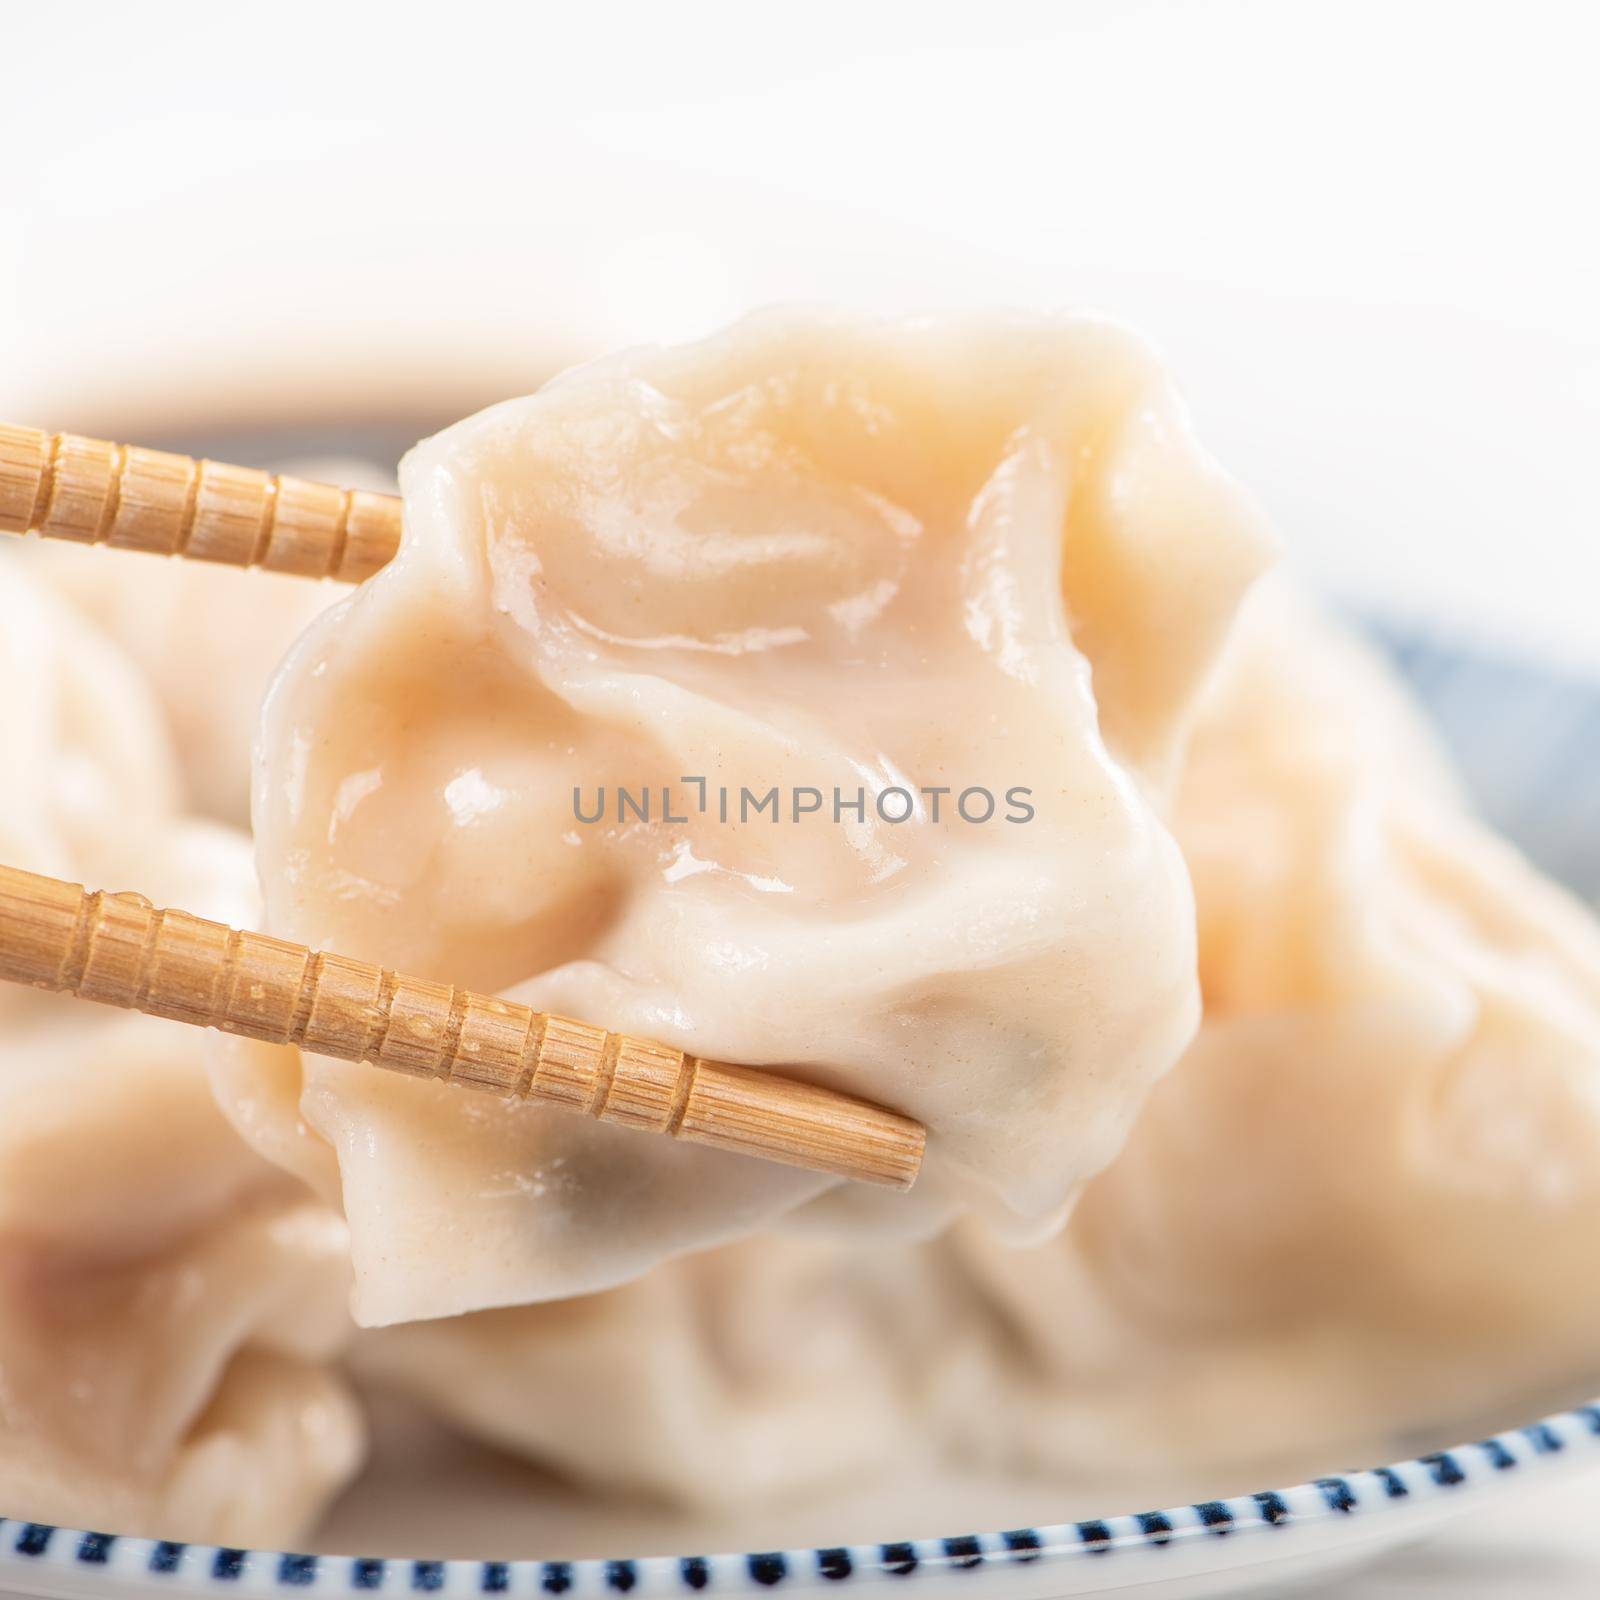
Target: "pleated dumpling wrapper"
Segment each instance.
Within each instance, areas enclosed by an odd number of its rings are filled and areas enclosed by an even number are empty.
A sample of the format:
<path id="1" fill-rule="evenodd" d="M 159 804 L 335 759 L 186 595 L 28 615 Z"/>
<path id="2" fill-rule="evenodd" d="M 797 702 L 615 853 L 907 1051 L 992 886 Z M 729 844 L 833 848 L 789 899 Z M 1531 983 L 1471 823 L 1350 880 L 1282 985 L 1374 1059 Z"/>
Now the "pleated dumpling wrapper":
<path id="1" fill-rule="evenodd" d="M 348 1233 L 340 1215 L 239 1138 L 217 1107 L 207 1075 L 213 1042 L 200 1030 L 13 985 L 0 985 L 0 1501 L 8 1515 L 56 1523 L 241 1544 L 295 1543 L 360 1464 L 364 1429 L 351 1394 L 330 1363 L 348 1336 Z M 157 704 L 133 663 L 9 555 L 0 559 L 0 861 L 113 889 L 137 888 L 164 902 L 243 924 L 258 916 L 248 840 L 174 813 L 178 781 Z M 272 1047 L 236 1041 L 252 1079 L 272 1067 Z"/>
<path id="2" fill-rule="evenodd" d="M 1158 813 L 1197 690 L 1268 545 L 1249 504 L 1196 447 L 1162 370 L 1141 342 L 1100 320 L 1027 318 L 882 322 L 792 311 L 756 317 L 698 346 L 632 353 L 581 368 L 426 441 L 402 465 L 408 533 L 399 558 L 302 638 L 269 694 L 257 756 L 257 849 L 272 931 L 735 1061 L 773 1066 L 883 1102 L 928 1124 L 930 1153 L 914 1194 L 896 1195 L 343 1064 L 307 1060 L 301 1112 L 337 1154 L 353 1240 L 358 1320 L 378 1324 L 571 1294 L 622 1281 L 669 1254 L 737 1237 L 802 1209 L 810 1226 L 916 1235 L 970 1210 L 1011 1237 L 1048 1234 L 1082 1183 L 1113 1156 L 1144 1093 L 1189 1042 L 1198 1013 L 1191 893 L 1182 860 Z"/>

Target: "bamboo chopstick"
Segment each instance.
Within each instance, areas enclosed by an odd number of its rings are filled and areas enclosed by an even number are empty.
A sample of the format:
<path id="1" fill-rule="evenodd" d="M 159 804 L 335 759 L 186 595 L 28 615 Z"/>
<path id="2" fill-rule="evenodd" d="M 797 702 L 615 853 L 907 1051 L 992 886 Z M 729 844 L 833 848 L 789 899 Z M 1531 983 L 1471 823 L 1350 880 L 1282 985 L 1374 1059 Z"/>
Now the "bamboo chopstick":
<path id="1" fill-rule="evenodd" d="M 353 1061 L 582 1112 L 607 1121 L 807 1169 L 904 1190 L 915 1181 L 924 1151 L 925 1129 L 905 1116 L 831 1090 L 745 1067 L 687 1057 L 683 1051 L 355 960 L 168 910 L 134 894 L 88 893 L 79 885 L 0 866 L 0 978 Z"/>
<path id="2" fill-rule="evenodd" d="M 78 436 L 0 424 L 0 532 L 37 532 L 46 537 L 358 583 L 393 558 L 400 545 L 401 509 L 396 497 L 334 487 L 285 476 Z"/>
<path id="3" fill-rule="evenodd" d="M 702 1060 L 675 1049 L 251 932 L 236 931 L 130 894 L 87 893 L 80 886 L 0 866 L 0 978 L 515 1098 L 547 1102 L 615 1122 L 795 1166 L 901 1189 L 910 1188 L 920 1167 L 926 1132 L 916 1121 L 849 1096 L 747 1067 Z M 382 568 L 400 548 L 400 500 L 133 446 L 0 424 L 0 530 L 355 582 Z"/>

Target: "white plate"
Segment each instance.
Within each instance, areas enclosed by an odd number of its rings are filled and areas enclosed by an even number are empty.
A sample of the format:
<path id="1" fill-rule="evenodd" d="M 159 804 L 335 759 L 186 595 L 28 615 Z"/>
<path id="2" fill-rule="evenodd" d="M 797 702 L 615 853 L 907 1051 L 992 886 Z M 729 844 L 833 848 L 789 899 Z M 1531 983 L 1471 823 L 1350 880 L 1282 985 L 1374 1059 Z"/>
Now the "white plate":
<path id="1" fill-rule="evenodd" d="M 1325 1580 L 1431 1531 L 1442 1520 L 1497 1503 L 1512 1487 L 1549 1494 L 1575 1472 L 1600 1466 L 1599 1402 L 1475 1442 L 1385 1466 L 1281 1489 L 1135 1514 L 908 1541 L 727 1554 L 532 1561 L 450 1560 L 248 1551 L 10 1522 L 0 1529 L 0 1583 L 8 1594 L 96 1599 L 160 1591 L 219 1597 L 275 1591 L 356 1599 L 376 1595 L 569 1597 L 573 1600 L 706 1600 L 717 1595 L 817 1595 L 876 1589 L 916 1596 L 963 1593 L 975 1600 L 1036 1600 L 1137 1590 L 1142 1596 L 1185 1597 L 1262 1593 Z"/>

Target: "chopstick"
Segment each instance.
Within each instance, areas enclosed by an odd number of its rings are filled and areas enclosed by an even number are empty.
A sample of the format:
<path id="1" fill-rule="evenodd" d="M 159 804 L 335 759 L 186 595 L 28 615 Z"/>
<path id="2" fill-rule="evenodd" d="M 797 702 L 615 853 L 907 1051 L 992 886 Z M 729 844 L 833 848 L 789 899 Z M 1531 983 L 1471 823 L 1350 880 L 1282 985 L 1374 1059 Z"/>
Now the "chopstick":
<path id="1" fill-rule="evenodd" d="M 581 1112 L 606 1121 L 806 1169 L 903 1190 L 913 1185 L 921 1164 L 926 1132 L 915 1120 L 845 1094 L 769 1072 L 688 1056 L 681 1050 L 362 962 L 152 905 L 139 894 L 87 892 L 82 886 L 0 865 L 0 979 L 428 1078 Z"/>
<path id="2" fill-rule="evenodd" d="M 69 434 L 53 434 L 0 423 L 0 532 L 37 532 L 45 537 L 358 583 L 385 565 L 400 547 L 401 509 L 398 498 Z"/>
<path id="3" fill-rule="evenodd" d="M 909 1118 L 844 1094 L 753 1068 L 703 1060 L 676 1049 L 248 931 L 236 931 L 130 894 L 88 893 L 79 885 L 0 866 L 0 978 L 358 1062 L 584 1112 L 608 1121 L 855 1180 L 907 1190 L 919 1172 L 926 1130 Z M 385 565 L 400 547 L 400 500 L 108 441 L 0 424 L 0 530 L 357 583 Z"/>

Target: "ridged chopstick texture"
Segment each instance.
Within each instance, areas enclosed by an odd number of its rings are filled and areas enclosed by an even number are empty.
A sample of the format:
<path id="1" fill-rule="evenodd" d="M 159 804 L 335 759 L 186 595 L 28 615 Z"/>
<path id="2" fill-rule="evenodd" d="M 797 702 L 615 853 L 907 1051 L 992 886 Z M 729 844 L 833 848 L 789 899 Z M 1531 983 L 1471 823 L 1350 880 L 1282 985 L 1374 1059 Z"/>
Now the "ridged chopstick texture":
<path id="1" fill-rule="evenodd" d="M 0 424 L 0 532 L 37 532 L 44 537 L 356 583 L 380 569 L 399 550 L 402 508 L 395 497 L 74 435 Z"/>
<path id="2" fill-rule="evenodd" d="M 140 895 L 88 892 L 76 884 L 0 866 L 0 978 L 125 1008 L 519 1099 L 545 1102 L 627 1127 L 660 1133 L 763 1159 L 899 1189 L 910 1188 L 920 1168 L 926 1135 L 918 1122 L 867 1102 L 770 1072 L 691 1057 L 680 1050 L 439 983 L 155 906 Z"/>

